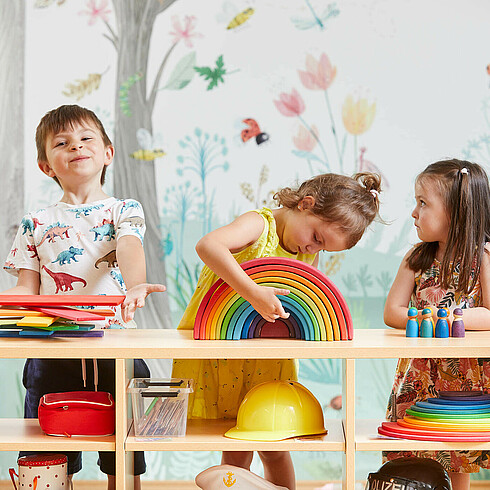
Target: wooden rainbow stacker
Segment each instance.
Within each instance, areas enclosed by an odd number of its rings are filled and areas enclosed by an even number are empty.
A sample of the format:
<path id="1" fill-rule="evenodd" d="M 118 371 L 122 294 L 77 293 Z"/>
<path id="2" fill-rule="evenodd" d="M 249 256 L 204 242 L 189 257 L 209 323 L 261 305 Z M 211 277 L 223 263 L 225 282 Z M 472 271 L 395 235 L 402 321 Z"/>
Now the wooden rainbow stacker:
<path id="1" fill-rule="evenodd" d="M 327 276 L 317 269 L 298 260 L 276 257 L 268 257 L 250 260 L 240 265 L 252 280 L 261 285 L 289 290 L 290 294 L 278 296 L 284 308 L 291 315 L 286 319 L 279 319 L 272 323 L 267 322 L 254 310 L 250 303 L 237 294 L 228 284 L 219 280 L 213 285 L 204 297 L 198 309 L 194 326 L 194 339 L 229 340 L 247 339 L 262 337 L 286 337 L 312 341 L 353 340 L 353 327 L 352 318 L 346 302 L 339 290 Z"/>

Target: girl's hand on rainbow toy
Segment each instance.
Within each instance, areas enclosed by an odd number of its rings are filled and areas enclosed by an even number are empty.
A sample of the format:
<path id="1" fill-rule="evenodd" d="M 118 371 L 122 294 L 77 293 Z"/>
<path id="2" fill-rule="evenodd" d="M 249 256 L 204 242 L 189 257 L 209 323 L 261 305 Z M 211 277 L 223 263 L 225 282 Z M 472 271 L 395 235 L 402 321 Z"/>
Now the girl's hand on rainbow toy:
<path id="1" fill-rule="evenodd" d="M 249 301 L 255 310 L 268 322 L 274 322 L 278 318 L 288 318 L 290 313 L 286 313 L 280 301 L 277 297 L 277 295 L 285 295 L 289 294 L 289 290 L 257 285 L 257 287 L 253 291 Z"/>
<path id="2" fill-rule="evenodd" d="M 133 319 L 136 308 L 140 308 L 144 306 L 146 297 L 153 292 L 164 292 L 167 288 L 161 284 L 152 284 L 144 283 L 133 287 L 127 291 L 125 299 L 121 305 L 121 312 L 123 321 L 127 322 Z"/>

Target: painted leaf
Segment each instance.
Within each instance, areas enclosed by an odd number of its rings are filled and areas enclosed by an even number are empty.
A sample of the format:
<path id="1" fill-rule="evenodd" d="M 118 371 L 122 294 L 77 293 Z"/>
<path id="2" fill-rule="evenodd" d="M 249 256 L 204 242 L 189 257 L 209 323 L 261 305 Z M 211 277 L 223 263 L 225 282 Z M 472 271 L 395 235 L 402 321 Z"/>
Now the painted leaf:
<path id="1" fill-rule="evenodd" d="M 126 81 L 122 83 L 120 87 L 118 97 L 119 95 L 119 102 L 121 110 L 125 115 L 129 117 L 132 115 L 131 110 L 129 98 L 129 93 L 132 86 L 144 77 L 141 72 L 137 72 L 137 73 L 129 77 Z"/>
<path id="2" fill-rule="evenodd" d="M 80 80 L 80 78 L 73 83 L 67 83 L 65 86 L 65 90 L 63 90 L 62 94 L 70 98 L 74 98 L 78 101 L 93 91 L 98 89 L 99 87 L 102 75 L 96 73 L 92 74 L 88 74 L 88 78 Z"/>
<path id="3" fill-rule="evenodd" d="M 48 7 L 56 1 L 54 0 L 36 0 L 33 7 L 39 9 Z M 60 6 L 64 3 L 65 3 L 66 0 L 57 0 L 57 5 Z"/>
<path id="4" fill-rule="evenodd" d="M 213 69 L 209 67 L 199 67 L 195 66 L 194 70 L 199 73 L 199 75 L 203 76 L 205 80 L 211 80 L 207 87 L 207 90 L 210 90 L 217 86 L 219 81 L 220 82 L 224 83 L 223 75 L 226 74 L 226 70 L 224 67 L 223 57 L 221 54 L 216 61 L 216 68 Z"/>
<path id="5" fill-rule="evenodd" d="M 193 51 L 180 59 L 169 78 L 168 82 L 162 89 L 175 90 L 179 90 L 183 88 L 189 84 L 192 79 L 194 75 L 194 67 L 196 60 L 196 53 L 197 52 Z"/>

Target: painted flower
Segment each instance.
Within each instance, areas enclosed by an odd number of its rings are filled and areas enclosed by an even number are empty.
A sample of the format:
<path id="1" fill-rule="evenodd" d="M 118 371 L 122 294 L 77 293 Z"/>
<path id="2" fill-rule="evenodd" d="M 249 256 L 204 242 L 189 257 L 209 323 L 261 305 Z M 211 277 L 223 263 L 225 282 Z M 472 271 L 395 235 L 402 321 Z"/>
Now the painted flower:
<path id="1" fill-rule="evenodd" d="M 81 11 L 80 14 L 89 16 L 88 24 L 92 25 L 96 22 L 99 17 L 103 22 L 108 22 L 108 16 L 111 12 L 108 8 L 108 0 L 100 0 L 100 4 L 95 0 L 88 0 L 86 4 L 87 10 Z"/>
<path id="2" fill-rule="evenodd" d="M 374 119 L 376 108 L 376 103 L 369 104 L 367 99 L 361 98 L 356 101 L 354 101 L 353 97 L 349 95 L 346 99 L 342 108 L 342 115 L 345 128 L 350 134 L 357 135 L 365 133 L 371 126 Z"/>
<path id="3" fill-rule="evenodd" d="M 297 149 L 301 151 L 310 152 L 314 149 L 317 144 L 318 137 L 319 133 L 317 127 L 313 125 L 311 126 L 312 132 L 309 131 L 302 123 L 299 127 L 297 134 L 293 138 L 293 142 Z M 313 136 L 312 131 L 314 134 Z"/>
<path id="4" fill-rule="evenodd" d="M 279 97 L 281 99 L 278 101 L 274 100 L 274 103 L 281 114 L 287 117 L 292 117 L 299 116 L 303 113 L 305 109 L 305 105 L 303 100 L 300 95 L 296 90 L 297 89 L 292 89 L 291 94 L 281 93 Z"/>
<path id="5" fill-rule="evenodd" d="M 317 61 L 310 53 L 306 57 L 306 71 L 298 70 L 298 73 L 302 83 L 307 89 L 314 90 L 324 90 L 328 89 L 334 80 L 336 75 L 336 67 L 332 66 L 331 62 L 326 54 L 324 52 Z"/>
<path id="6" fill-rule="evenodd" d="M 169 32 L 174 38 L 174 42 L 179 42 L 177 41 L 183 40 L 187 48 L 193 48 L 193 43 L 192 38 L 198 38 L 203 37 L 203 35 L 199 33 L 194 32 L 195 26 L 196 16 L 184 16 L 184 25 L 182 26 L 178 17 L 173 15 L 172 19 L 172 23 L 174 31 Z"/>

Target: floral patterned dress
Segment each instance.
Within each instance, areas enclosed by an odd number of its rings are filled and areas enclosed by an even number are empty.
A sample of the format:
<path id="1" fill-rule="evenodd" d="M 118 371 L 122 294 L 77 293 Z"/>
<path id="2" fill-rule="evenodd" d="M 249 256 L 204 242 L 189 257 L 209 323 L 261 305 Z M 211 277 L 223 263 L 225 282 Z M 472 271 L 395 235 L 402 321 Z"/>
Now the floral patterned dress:
<path id="1" fill-rule="evenodd" d="M 235 418 L 240 404 L 247 392 L 257 384 L 272 380 L 297 380 L 297 363 L 291 359 L 175 359 L 173 363 L 172 378 L 194 379 L 194 393 L 189 394 L 188 417 L 204 419 Z M 264 220 L 264 230 L 256 242 L 234 255 L 238 263 L 261 257 L 288 257 L 312 264 L 316 255 L 308 254 L 291 254 L 281 247 L 276 229 L 276 223 L 271 210 L 265 207 L 256 211 Z M 177 329 L 193 329 L 195 317 L 202 299 L 218 278 L 207 266 L 203 266 L 195 292 L 190 301 Z"/>
<path id="2" fill-rule="evenodd" d="M 485 393 L 490 393 L 490 359 L 464 358 L 438 359 L 425 358 L 421 359 L 399 359 L 387 411 L 387 420 L 391 420 L 393 411 L 392 400 L 396 393 L 396 418 L 403 418 L 407 409 L 418 401 L 437 396 L 439 391 L 481 390 Z M 439 283 L 441 265 L 437 258 L 430 268 L 422 273 L 417 273 L 415 279 L 416 283 L 411 303 L 418 309 L 435 304 L 439 308 L 448 307 L 451 311 L 458 307 L 463 309 L 479 306 L 481 302 L 481 288 L 479 280 L 469 294 L 456 293 L 455 289 L 442 290 Z M 437 460 L 450 472 L 467 473 L 478 472 L 480 468 L 490 468 L 490 451 L 475 451 L 419 451 L 383 452 L 383 461 L 410 456 L 426 457 Z M 457 286 L 458 276 L 457 267 L 452 282 Z"/>

